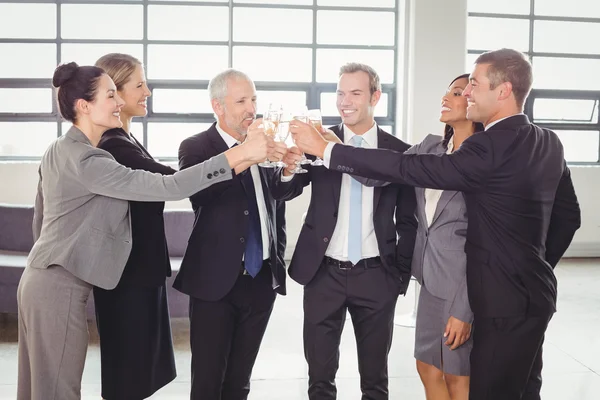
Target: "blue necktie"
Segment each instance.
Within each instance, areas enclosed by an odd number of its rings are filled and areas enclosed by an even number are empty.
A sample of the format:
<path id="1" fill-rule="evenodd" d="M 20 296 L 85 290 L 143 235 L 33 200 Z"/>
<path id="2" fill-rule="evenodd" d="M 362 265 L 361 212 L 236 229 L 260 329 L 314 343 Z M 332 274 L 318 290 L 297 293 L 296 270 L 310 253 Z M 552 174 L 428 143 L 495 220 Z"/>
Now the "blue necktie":
<path id="1" fill-rule="evenodd" d="M 362 259 L 362 184 L 352 177 L 350 180 L 350 198 L 348 236 L 348 260 L 355 264 Z M 354 147 L 361 147 L 362 141 L 362 137 L 358 135 L 355 135 L 350 142 Z"/>
<path id="2" fill-rule="evenodd" d="M 253 278 L 257 275 L 262 267 L 263 259 L 263 252 L 260 219 L 253 178 L 249 167 L 246 172 L 241 174 L 242 183 L 245 189 L 248 203 L 248 228 L 246 238 L 246 244 L 244 256 L 244 265 L 246 270 Z"/>

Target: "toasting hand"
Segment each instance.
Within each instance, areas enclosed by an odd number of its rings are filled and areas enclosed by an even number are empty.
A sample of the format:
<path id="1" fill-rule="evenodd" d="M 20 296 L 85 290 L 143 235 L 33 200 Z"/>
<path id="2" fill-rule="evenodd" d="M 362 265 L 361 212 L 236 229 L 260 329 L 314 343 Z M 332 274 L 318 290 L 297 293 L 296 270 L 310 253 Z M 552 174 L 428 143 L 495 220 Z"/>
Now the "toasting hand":
<path id="1" fill-rule="evenodd" d="M 328 142 L 318 130 L 313 125 L 296 120 L 290 121 L 290 132 L 291 132 L 295 143 L 298 148 L 305 153 L 320 157 L 322 158 Z"/>
<path id="2" fill-rule="evenodd" d="M 248 129 L 247 134 L 242 146 L 245 150 L 245 156 L 246 160 L 255 163 L 264 161 L 270 153 L 273 153 L 275 146 L 274 142 L 269 140 L 262 127 L 262 119 L 256 119 Z"/>

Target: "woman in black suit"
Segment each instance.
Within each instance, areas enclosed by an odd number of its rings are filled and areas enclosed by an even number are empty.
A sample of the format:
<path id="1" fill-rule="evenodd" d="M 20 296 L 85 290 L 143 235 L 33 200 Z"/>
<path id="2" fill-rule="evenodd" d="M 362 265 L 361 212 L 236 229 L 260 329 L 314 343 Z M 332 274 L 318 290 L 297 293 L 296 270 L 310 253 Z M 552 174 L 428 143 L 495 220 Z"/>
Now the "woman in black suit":
<path id="1" fill-rule="evenodd" d="M 111 291 L 94 287 L 95 309 L 100 340 L 101 356 L 102 397 L 107 400 L 137 400 L 146 398 L 175 378 L 176 374 L 170 322 L 167 300 L 166 279 L 171 273 L 163 217 L 164 202 L 140 202 L 130 201 L 130 211 L 132 230 L 132 249 L 119 284 Z M 112 53 L 101 57 L 95 65 L 104 69 L 113 80 L 124 103 L 120 116 L 123 126 L 104 133 L 98 147 L 111 153 L 117 162 L 133 169 L 140 169 L 165 175 L 175 174 L 175 170 L 155 161 L 142 145 L 129 131 L 133 117 L 142 117 L 146 115 L 146 100 L 151 94 L 146 83 L 143 64 L 131 55 Z"/>

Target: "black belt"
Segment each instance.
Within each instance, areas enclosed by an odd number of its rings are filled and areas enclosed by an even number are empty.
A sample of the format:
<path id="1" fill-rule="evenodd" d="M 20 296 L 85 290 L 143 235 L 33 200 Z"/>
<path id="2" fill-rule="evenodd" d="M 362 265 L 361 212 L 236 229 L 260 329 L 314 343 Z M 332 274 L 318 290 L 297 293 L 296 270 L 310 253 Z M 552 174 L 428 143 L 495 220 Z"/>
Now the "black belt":
<path id="1" fill-rule="evenodd" d="M 373 268 L 380 267 L 382 264 L 381 258 L 379 256 L 375 257 L 367 258 L 359 260 L 355 265 L 350 261 L 343 261 L 337 260 L 327 256 L 323 257 L 323 263 L 330 266 L 334 266 L 342 270 L 347 270 L 352 269 L 357 267 L 368 268 Z"/>
<path id="2" fill-rule="evenodd" d="M 250 275 L 246 269 L 245 268 L 245 262 L 243 261 L 242 260 L 240 274 L 243 275 Z M 263 260 L 263 263 L 261 269 L 266 267 L 270 267 L 270 259 L 265 259 L 267 260 Z"/>

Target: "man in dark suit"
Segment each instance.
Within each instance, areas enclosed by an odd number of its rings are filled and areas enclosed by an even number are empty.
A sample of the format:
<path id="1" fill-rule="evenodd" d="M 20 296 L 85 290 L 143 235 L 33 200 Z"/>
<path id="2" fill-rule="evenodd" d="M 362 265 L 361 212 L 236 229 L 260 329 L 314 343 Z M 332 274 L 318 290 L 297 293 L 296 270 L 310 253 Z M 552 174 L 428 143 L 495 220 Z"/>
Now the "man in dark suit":
<path id="1" fill-rule="evenodd" d="M 340 145 L 329 144 L 310 126 L 297 121 L 292 129 L 299 147 L 307 153 L 323 156 L 329 168 L 371 178 L 437 189 L 464 191 L 466 200 L 469 220 L 466 245 L 468 293 L 474 316 L 474 345 L 471 356 L 472 372 L 470 390 L 470 400 L 496 400 L 539 399 L 539 393 L 526 393 L 547 325 L 555 311 L 557 283 L 552 267 L 566 251 L 580 222 L 580 212 L 561 143 L 555 133 L 532 124 L 522 112 L 532 81 L 531 64 L 521 53 L 506 48 L 480 55 L 464 93 L 469 103 L 467 115 L 470 120 L 484 123 L 486 130 L 465 140 L 459 150 L 449 155 L 407 155 L 387 150 L 369 150 Z"/>
<path id="2" fill-rule="evenodd" d="M 225 184 L 197 193 L 190 198 L 196 217 L 195 223 L 181 267 L 174 284 L 176 289 L 190 296 L 190 327 L 192 359 L 192 376 L 191 399 L 230 400 L 245 400 L 250 389 L 250 377 L 277 293 L 285 295 L 285 268 L 283 259 L 286 243 L 284 202 L 276 202 L 270 194 L 269 181 L 275 170 L 260 168 L 254 165 Z M 219 74 L 211 80 L 208 88 L 217 121 L 208 130 L 187 138 L 180 144 L 179 155 L 180 168 L 184 169 L 215 156 L 243 141 L 246 135 L 261 129 L 256 120 L 256 94 L 254 83 L 242 72 L 230 69 Z M 279 160 L 283 155 L 285 145 L 280 144 Z"/>
<path id="3" fill-rule="evenodd" d="M 280 200 L 290 200 L 301 194 L 305 186 L 312 182 L 311 202 L 290 264 L 289 275 L 304 287 L 304 348 L 309 370 L 309 385 L 308 392 L 310 400 L 327 400 L 336 398 L 335 377 L 339 362 L 339 345 L 347 311 L 351 316 L 357 343 L 362 400 L 383 400 L 389 398 L 387 364 L 392 338 L 394 312 L 398 295 L 405 292 L 410 278 L 410 268 L 417 226 L 414 214 L 416 203 L 413 187 L 395 184 L 383 187 L 367 187 L 345 174 L 317 166 L 308 167 L 309 172 L 298 176 L 291 175 L 295 162 L 301 158 L 296 148 L 283 160 L 290 166 L 273 180 L 273 195 Z M 337 107 L 344 123 L 331 129 L 343 143 L 354 143 L 358 140 L 361 146 L 403 151 L 409 148 L 407 144 L 380 129 L 374 121 L 374 109 L 381 95 L 379 77 L 373 69 L 363 64 L 347 64 L 341 68 L 337 92 Z"/>

